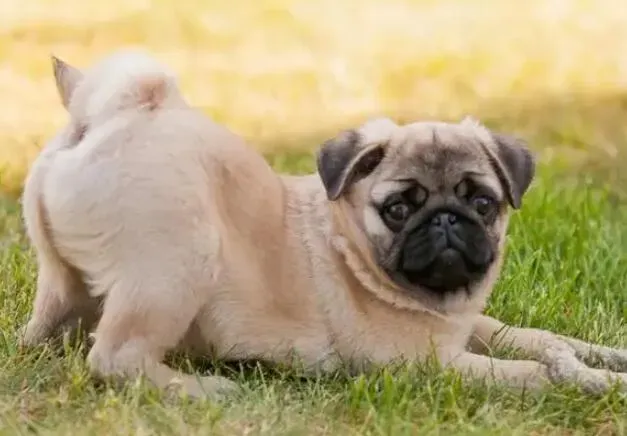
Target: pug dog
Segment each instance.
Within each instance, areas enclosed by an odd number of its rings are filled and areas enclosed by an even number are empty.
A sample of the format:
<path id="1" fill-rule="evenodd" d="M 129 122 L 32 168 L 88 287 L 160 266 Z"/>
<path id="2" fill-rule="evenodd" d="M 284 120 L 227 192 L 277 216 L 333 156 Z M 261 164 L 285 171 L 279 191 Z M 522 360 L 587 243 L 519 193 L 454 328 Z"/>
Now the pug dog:
<path id="1" fill-rule="evenodd" d="M 143 51 L 121 49 L 84 71 L 54 57 L 54 75 L 62 103 L 69 115 L 68 123 L 37 158 L 28 174 L 23 195 L 24 222 L 37 257 L 38 275 L 33 311 L 22 335 L 22 345 L 33 346 L 56 336 L 63 327 L 81 321 L 92 333 L 93 343 L 86 359 L 94 376 L 122 380 L 143 376 L 161 389 L 172 389 L 197 397 L 224 398 L 238 391 L 238 384 L 222 376 L 186 374 L 163 363 L 167 352 L 176 351 L 230 361 L 252 359 L 282 364 L 303 364 L 308 371 L 331 371 L 347 366 L 357 371 L 397 362 L 423 362 L 434 355 L 443 369 L 452 368 L 467 377 L 516 388 L 540 389 L 553 383 L 575 383 L 591 393 L 604 392 L 615 386 L 627 391 L 627 361 L 627 350 L 597 345 L 537 329 L 510 327 L 482 313 L 501 269 L 510 210 L 519 208 L 535 174 L 535 160 L 523 140 L 490 130 L 470 117 L 455 123 L 424 121 L 400 125 L 387 118 L 372 119 L 323 143 L 316 157 L 317 173 L 301 176 L 279 174 L 241 138 L 190 106 L 183 97 L 174 74 Z M 490 357 L 492 343 L 520 348 L 529 360 L 503 360 Z"/>

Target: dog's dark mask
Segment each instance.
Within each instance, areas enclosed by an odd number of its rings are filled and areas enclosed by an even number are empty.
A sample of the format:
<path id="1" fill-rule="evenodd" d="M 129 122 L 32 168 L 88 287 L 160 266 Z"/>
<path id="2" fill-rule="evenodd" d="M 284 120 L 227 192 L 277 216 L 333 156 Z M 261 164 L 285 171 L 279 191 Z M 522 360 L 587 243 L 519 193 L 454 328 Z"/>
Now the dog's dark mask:
<path id="1" fill-rule="evenodd" d="M 422 205 L 415 201 L 414 189 L 410 189 L 403 195 L 390 197 L 380 209 L 382 219 L 390 229 L 396 233 L 391 249 L 382 263 L 390 276 L 405 287 L 422 286 L 435 292 L 442 293 L 467 287 L 484 276 L 495 258 L 495 248 L 488 235 L 486 226 L 492 223 L 497 216 L 499 205 L 490 195 L 477 194 L 462 198 L 453 196 L 428 199 Z"/>

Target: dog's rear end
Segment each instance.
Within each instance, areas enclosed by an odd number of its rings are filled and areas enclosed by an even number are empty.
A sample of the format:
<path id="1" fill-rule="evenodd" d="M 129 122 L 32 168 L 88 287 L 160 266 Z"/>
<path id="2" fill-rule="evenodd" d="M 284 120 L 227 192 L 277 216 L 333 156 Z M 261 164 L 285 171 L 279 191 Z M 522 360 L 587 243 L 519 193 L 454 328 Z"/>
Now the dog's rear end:
<path id="1" fill-rule="evenodd" d="M 58 151 L 70 146 L 68 139 L 69 128 L 65 128 L 47 144 L 33 164 L 26 179 L 22 196 L 22 207 L 26 232 L 35 250 L 38 268 L 37 285 L 38 291 L 35 298 L 33 316 L 27 325 L 21 340 L 24 345 L 34 345 L 47 337 L 55 334 L 60 326 L 71 320 L 91 324 L 94 320 L 94 305 L 90 310 L 80 311 L 84 305 L 90 306 L 89 300 L 86 296 L 82 282 L 77 271 L 61 257 L 53 242 L 42 194 L 45 179 Z"/>
<path id="2" fill-rule="evenodd" d="M 22 197 L 24 221 L 27 233 L 35 250 L 38 266 L 38 290 L 34 304 L 34 316 L 27 326 L 22 340 L 25 345 L 34 344 L 49 336 L 71 318 L 81 318 L 83 322 L 93 323 L 95 317 L 90 315 L 97 306 L 90 302 L 79 272 L 61 256 L 54 242 L 43 195 L 46 180 L 59 152 L 73 148 L 83 139 L 90 125 L 97 124 L 100 119 L 110 118 L 122 110 L 144 107 L 153 110 L 165 103 L 176 91 L 173 78 L 151 59 L 129 50 L 117 53 L 92 69 L 86 82 L 84 73 L 53 56 L 52 61 L 55 80 L 63 105 L 70 114 L 70 119 L 66 127 L 47 143 L 33 164 L 26 179 Z M 120 68 L 125 64 L 132 68 Z M 109 83 L 103 84 L 105 78 Z"/>
<path id="3" fill-rule="evenodd" d="M 24 344 L 33 345 L 51 336 L 56 328 L 77 312 L 87 319 L 96 319 L 96 301 L 104 300 L 93 346 L 88 357 L 91 369 L 100 376 L 136 376 L 141 370 L 159 387 L 164 388 L 177 381 L 190 394 L 217 394 L 235 387 L 233 383 L 220 377 L 197 378 L 176 372 L 160 362 L 164 354 L 181 340 L 208 295 L 201 287 L 210 285 L 215 276 L 220 245 L 217 231 L 206 217 L 210 215 L 207 173 L 202 151 L 208 139 L 229 142 L 229 134 L 210 123 L 185 103 L 171 74 L 151 58 L 139 52 L 123 51 L 111 56 L 84 73 L 59 60 L 55 60 L 55 76 L 62 101 L 71 116 L 66 130 L 48 145 L 31 170 L 24 194 L 24 212 L 27 229 L 36 251 L 40 270 L 33 314 L 26 328 Z M 152 249 L 138 253 L 138 246 Z M 176 165 L 170 163 L 176 156 Z"/>

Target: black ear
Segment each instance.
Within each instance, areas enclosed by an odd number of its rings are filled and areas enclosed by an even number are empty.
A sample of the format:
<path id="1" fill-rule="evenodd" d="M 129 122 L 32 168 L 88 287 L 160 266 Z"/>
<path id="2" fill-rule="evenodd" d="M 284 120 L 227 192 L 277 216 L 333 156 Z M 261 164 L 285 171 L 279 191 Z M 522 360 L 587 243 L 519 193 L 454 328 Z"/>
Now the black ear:
<path id="1" fill-rule="evenodd" d="M 339 198 L 350 186 L 371 173 L 383 159 L 385 152 L 382 144 L 363 145 L 362 135 L 357 130 L 350 130 L 342 133 L 335 138 L 323 143 L 317 155 L 317 168 L 329 200 L 333 201 Z"/>
<path id="2" fill-rule="evenodd" d="M 498 133 L 491 133 L 497 146 L 497 151 L 494 157 L 496 161 L 495 165 L 500 178 L 506 190 L 509 202 L 514 209 L 520 209 L 522 202 L 522 198 L 529 187 L 535 175 L 536 164 L 534 156 L 528 147 L 526 142 L 519 138 Z"/>

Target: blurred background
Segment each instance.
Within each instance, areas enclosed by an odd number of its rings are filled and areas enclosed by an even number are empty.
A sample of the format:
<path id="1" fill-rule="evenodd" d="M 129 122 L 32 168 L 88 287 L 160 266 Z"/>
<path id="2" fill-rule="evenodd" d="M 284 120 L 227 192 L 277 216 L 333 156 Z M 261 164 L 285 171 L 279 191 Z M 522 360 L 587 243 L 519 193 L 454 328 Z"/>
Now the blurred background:
<path id="1" fill-rule="evenodd" d="M 627 146 L 627 9 L 623 0 L 341 0 L 153 0 L 1 0 L 0 5 L 0 182 L 4 195 L 19 195 L 24 175 L 43 143 L 67 120 L 56 93 L 49 58 L 52 53 L 81 68 L 121 46 L 142 45 L 180 74 L 181 87 L 188 99 L 214 119 L 245 137 L 280 169 L 297 172 L 313 170 L 311 154 L 321 141 L 374 115 L 387 115 L 402 123 L 423 118 L 456 120 L 470 113 L 494 129 L 520 134 L 537 150 L 545 168 L 612 186 L 620 196 L 627 185 L 626 154 Z"/>

